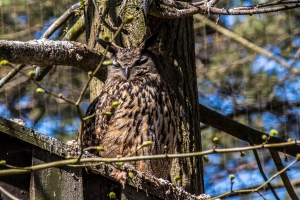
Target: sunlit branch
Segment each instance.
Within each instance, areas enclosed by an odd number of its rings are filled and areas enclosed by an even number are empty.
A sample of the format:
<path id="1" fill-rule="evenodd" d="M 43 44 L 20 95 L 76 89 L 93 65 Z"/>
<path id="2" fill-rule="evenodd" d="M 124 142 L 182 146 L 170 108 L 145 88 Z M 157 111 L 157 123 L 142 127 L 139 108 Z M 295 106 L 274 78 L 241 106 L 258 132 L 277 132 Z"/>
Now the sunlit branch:
<path id="1" fill-rule="evenodd" d="M 268 183 L 278 176 L 279 175 L 287 170 L 293 165 L 300 160 L 298 159 L 300 158 L 296 158 L 296 159 L 284 168 L 275 174 L 265 182 L 256 188 L 252 189 L 242 190 L 230 191 L 225 193 L 212 198 L 213 199 L 218 199 L 225 196 L 235 193 L 249 193 L 256 192 L 260 190 L 262 188 Z"/>
<path id="2" fill-rule="evenodd" d="M 94 70 L 97 65 L 103 56 L 100 53 L 90 49 L 84 44 L 79 43 L 75 42 L 62 41 L 42 40 L 34 40 L 26 42 L 0 40 L 0 60 L 7 60 L 13 63 L 21 63 L 33 65 L 63 65 L 74 66 L 79 68 L 84 71 L 89 71 Z"/>
<path id="3" fill-rule="evenodd" d="M 187 153 L 175 154 L 165 154 L 145 156 L 124 157 L 118 158 L 104 158 L 100 157 L 88 158 L 81 158 L 78 163 L 78 158 L 52 162 L 26 167 L 22 167 L 11 169 L 6 169 L 0 170 L 0 176 L 28 173 L 34 171 L 48 168 L 53 167 L 65 166 L 66 165 L 80 164 L 96 162 L 110 163 L 115 162 L 124 162 L 144 160 L 162 159 L 171 158 L 182 158 L 207 155 L 218 153 L 224 153 L 235 152 L 246 151 L 255 149 L 270 148 L 274 149 L 280 147 L 292 146 L 300 143 L 300 141 L 291 141 L 293 142 L 288 142 L 273 144 L 262 144 L 253 146 L 243 147 L 232 148 L 214 149 L 198 152 Z"/>
<path id="4" fill-rule="evenodd" d="M 0 84 L 0 89 L 8 82 L 17 74 L 27 65 L 20 64 L 18 65 L 17 65 L 8 73 L 2 78 L 1 77 Z M 11 65 L 10 62 L 9 65 Z"/>
<path id="5" fill-rule="evenodd" d="M 264 3 L 260 4 L 241 7 L 231 8 L 218 8 L 214 7 L 218 1 L 214 1 L 210 2 L 202 1 L 203 2 L 191 3 L 184 9 L 177 9 L 174 7 L 170 7 L 170 9 L 161 9 L 156 6 L 152 6 L 148 14 L 158 17 L 163 18 L 172 19 L 186 17 L 191 16 L 197 14 L 208 14 L 229 15 L 247 15 L 260 14 L 288 10 L 300 7 L 300 1 L 276 1 L 268 3 Z M 270 8 L 264 8 L 268 6 Z"/>
<path id="6" fill-rule="evenodd" d="M 2 187 L 0 185 L 0 193 L 2 193 L 10 199 L 13 200 L 21 200 L 17 198 L 7 191 Z"/>
<path id="7" fill-rule="evenodd" d="M 227 117 L 202 105 L 200 104 L 199 103 L 199 108 L 200 122 L 218 129 L 227 133 L 237 138 L 248 142 L 248 137 L 250 137 L 254 144 L 260 144 L 264 142 L 261 137 L 266 133 L 261 132 L 250 127 L 242 124 Z M 290 146 L 282 148 L 283 147 L 278 147 L 274 150 L 280 151 L 293 156 L 296 156 L 297 153 L 300 153 L 300 146 L 298 145 L 293 145 L 295 146 Z M 277 137 L 271 137 L 268 141 L 269 145 L 271 143 L 273 144 L 285 142 L 287 141 Z"/>
<path id="8" fill-rule="evenodd" d="M 294 189 L 293 185 L 292 185 L 288 176 L 286 172 L 284 172 L 280 174 L 283 184 L 291 198 L 292 199 L 294 200 L 299 199 Z M 283 165 L 280 157 L 277 151 L 273 150 L 274 149 L 269 149 L 269 151 L 276 167 L 278 171 L 282 170 L 283 169 Z"/>
<path id="9" fill-rule="evenodd" d="M 195 15 L 194 18 L 203 22 L 207 25 L 221 33 L 226 36 L 248 48 L 256 52 L 265 56 L 270 59 L 275 61 L 280 65 L 292 73 L 296 75 L 300 75 L 300 71 L 293 68 L 292 68 L 280 59 L 274 56 L 269 52 L 257 45 L 247 40 L 241 36 L 227 29 L 220 26 L 221 25 L 216 24 L 207 18 L 201 15 Z"/>
<path id="10" fill-rule="evenodd" d="M 74 15 L 76 10 L 80 8 L 80 3 L 77 3 L 73 5 L 62 15 L 50 26 L 42 36 L 40 39 L 44 39 L 48 38 L 59 28 L 71 17 Z"/>
<path id="11" fill-rule="evenodd" d="M 85 23 L 84 19 L 84 15 L 82 15 L 72 27 L 66 34 L 62 39 L 62 41 L 74 41 L 83 33 L 85 29 L 84 27 Z M 39 65 L 36 69 L 35 74 L 34 80 L 41 81 L 46 74 L 52 69 L 53 69 L 53 66 L 49 65 L 47 66 L 40 67 Z"/>

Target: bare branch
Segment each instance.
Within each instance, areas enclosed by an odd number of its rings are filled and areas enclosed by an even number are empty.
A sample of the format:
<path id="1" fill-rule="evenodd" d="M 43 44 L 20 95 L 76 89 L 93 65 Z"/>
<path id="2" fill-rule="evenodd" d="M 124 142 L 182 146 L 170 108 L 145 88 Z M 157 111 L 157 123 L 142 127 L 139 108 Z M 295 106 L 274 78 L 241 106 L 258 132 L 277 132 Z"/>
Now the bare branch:
<path id="1" fill-rule="evenodd" d="M 240 123 L 233 120 L 204 106 L 200 104 L 199 105 L 199 109 L 200 121 L 205 124 L 211 126 L 227 133 L 239 139 L 249 142 L 248 136 L 249 137 L 250 137 L 254 144 L 260 144 L 264 142 L 262 139 L 262 135 L 266 134 L 265 133 L 258 131 Z M 292 146 L 288 146 L 283 148 L 281 147 L 275 148 L 275 150 L 283 152 L 290 155 L 295 156 L 299 153 L 300 153 L 300 146 L 296 145 Z M 285 142 L 287 141 L 280 138 L 275 137 L 271 137 L 268 143 L 272 143 L 272 144 Z"/>
<path id="2" fill-rule="evenodd" d="M 77 4 L 72 5 L 65 13 L 50 26 L 40 39 L 44 39 L 48 38 L 59 28 L 71 17 L 74 15 L 76 10 L 80 8 L 80 3 L 75 3 Z"/>
<path id="3" fill-rule="evenodd" d="M 292 200 L 298 200 L 299 199 L 294 189 L 293 185 L 292 185 L 286 172 L 284 172 L 280 174 L 281 178 L 286 189 Z M 275 151 L 271 149 L 269 149 L 271 155 L 273 159 L 275 165 L 278 171 L 282 170 L 283 169 L 283 165 L 281 161 L 281 159 L 277 151 Z"/>
<path id="4" fill-rule="evenodd" d="M 148 14 L 158 17 L 163 18 L 173 19 L 191 16 L 197 14 L 207 14 L 230 15 L 247 15 L 260 14 L 288 10 L 300 7 L 300 3 L 298 0 L 290 1 L 276 1 L 268 3 L 264 3 L 260 4 L 241 7 L 227 9 L 214 7 L 218 1 L 214 1 L 210 2 L 204 2 L 204 1 L 196 3 L 189 4 L 185 9 L 179 9 L 173 8 L 161 10 L 155 6 L 151 7 Z M 270 7 L 268 8 L 262 8 L 264 7 Z M 280 7 L 279 5 L 284 5 Z M 178 1 L 175 3 L 179 3 Z M 277 6 L 279 7 L 273 7 Z"/>
<path id="5" fill-rule="evenodd" d="M 0 60 L 7 60 L 13 63 L 19 63 L 44 66 L 51 65 L 62 65 L 75 66 L 86 72 L 95 70 L 96 67 L 102 58 L 101 54 L 90 49 L 85 45 L 80 43 L 74 42 L 61 41 L 41 40 L 34 40 L 26 42 L 12 41 L 8 41 L 0 40 Z M 99 74 L 103 75 L 104 70 L 100 71 L 97 75 L 97 78 Z"/>

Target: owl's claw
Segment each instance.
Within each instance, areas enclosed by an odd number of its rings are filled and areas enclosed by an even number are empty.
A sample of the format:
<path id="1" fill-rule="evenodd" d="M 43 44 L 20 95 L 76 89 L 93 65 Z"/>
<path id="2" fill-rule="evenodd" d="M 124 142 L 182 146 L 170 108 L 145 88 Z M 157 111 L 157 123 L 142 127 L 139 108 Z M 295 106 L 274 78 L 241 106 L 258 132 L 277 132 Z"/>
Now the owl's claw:
<path id="1" fill-rule="evenodd" d="M 125 188 L 125 184 L 127 179 L 127 173 L 125 171 L 118 169 L 114 167 L 113 166 L 113 170 L 110 174 L 110 176 L 116 180 L 121 183 L 122 187 Z"/>

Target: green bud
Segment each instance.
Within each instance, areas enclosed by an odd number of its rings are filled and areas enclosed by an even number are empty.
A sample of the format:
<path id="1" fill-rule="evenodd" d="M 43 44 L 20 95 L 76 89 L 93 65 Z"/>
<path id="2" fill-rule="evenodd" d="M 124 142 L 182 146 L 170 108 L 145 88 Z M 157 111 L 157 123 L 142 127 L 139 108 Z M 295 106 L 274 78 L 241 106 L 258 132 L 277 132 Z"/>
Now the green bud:
<path id="1" fill-rule="evenodd" d="M 114 101 L 111 105 L 112 108 L 114 109 L 118 107 L 120 103 L 118 102 L 120 101 Z"/>
<path id="2" fill-rule="evenodd" d="M 219 140 L 218 137 L 214 137 L 213 140 L 214 143 L 218 144 Z"/>
<path id="3" fill-rule="evenodd" d="M 181 179 L 180 175 L 175 175 L 174 179 L 176 182 L 180 180 L 181 180 Z"/>
<path id="4" fill-rule="evenodd" d="M 129 15 L 127 18 L 126 23 L 130 23 L 134 20 L 134 16 L 133 15 Z"/>
<path id="5" fill-rule="evenodd" d="M 107 60 L 102 63 L 104 66 L 112 65 L 114 63 L 110 60 Z"/>
<path id="6" fill-rule="evenodd" d="M 96 150 L 97 148 L 97 151 L 105 151 L 103 146 L 97 146 Z"/>
<path id="7" fill-rule="evenodd" d="M 267 135 L 262 135 L 262 140 L 264 140 L 264 141 L 268 138 Z"/>
<path id="8" fill-rule="evenodd" d="M 6 65 L 10 62 L 7 60 L 1 60 L 0 63 L 0 65 Z"/>
<path id="9" fill-rule="evenodd" d="M 103 38 L 104 41 L 109 42 L 110 36 L 107 34 L 103 34 L 102 38 Z"/>
<path id="10" fill-rule="evenodd" d="M 109 195 L 110 200 L 111 199 L 115 199 L 116 197 L 116 196 L 115 192 L 110 192 Z"/>
<path id="11" fill-rule="evenodd" d="M 6 160 L 0 160 L 0 165 L 6 165 Z"/>
<path id="12" fill-rule="evenodd" d="M 272 137 L 278 134 L 278 131 L 274 129 L 273 128 L 270 132 L 270 136 Z"/>
<path id="13" fill-rule="evenodd" d="M 28 73 L 28 74 L 32 79 L 35 75 L 35 71 L 34 70 L 30 70 Z"/>
<path id="14" fill-rule="evenodd" d="M 93 72 L 91 71 L 89 71 L 88 74 L 88 76 L 92 76 Z"/>
<path id="15" fill-rule="evenodd" d="M 75 158 L 71 155 L 68 155 L 67 154 L 66 159 L 72 159 Z"/>
<path id="16" fill-rule="evenodd" d="M 209 162 L 209 158 L 205 155 L 201 158 L 203 158 L 204 162 L 208 163 Z"/>
<path id="17" fill-rule="evenodd" d="M 62 98 L 63 96 L 60 92 L 58 95 L 59 98 Z"/>
<path id="18" fill-rule="evenodd" d="M 81 0 L 80 3 L 80 4 L 82 7 L 85 3 L 85 1 L 83 0 Z"/>
<path id="19" fill-rule="evenodd" d="M 134 174 L 132 172 L 128 172 L 128 176 L 131 180 L 132 179 L 134 178 Z"/>
<path id="20" fill-rule="evenodd" d="M 298 161 L 300 158 L 300 154 L 297 154 L 296 157 Z"/>
<path id="21" fill-rule="evenodd" d="M 143 146 L 146 147 L 150 146 L 154 143 L 151 141 L 145 141 L 144 143 L 143 141 Z"/>
<path id="22" fill-rule="evenodd" d="M 235 179 L 235 175 L 234 174 L 230 174 L 229 177 L 231 180 Z"/>
<path id="23" fill-rule="evenodd" d="M 111 112 L 107 111 L 102 113 L 104 114 L 103 115 L 111 116 L 113 114 Z"/>
<path id="24" fill-rule="evenodd" d="M 123 166 L 124 164 L 124 162 L 116 162 L 115 164 L 118 166 Z"/>
<path id="25" fill-rule="evenodd" d="M 37 88 L 36 91 L 38 93 L 45 93 L 45 90 L 42 88 Z"/>
<path id="26" fill-rule="evenodd" d="M 286 141 L 291 142 L 295 140 L 291 138 L 290 138 Z"/>

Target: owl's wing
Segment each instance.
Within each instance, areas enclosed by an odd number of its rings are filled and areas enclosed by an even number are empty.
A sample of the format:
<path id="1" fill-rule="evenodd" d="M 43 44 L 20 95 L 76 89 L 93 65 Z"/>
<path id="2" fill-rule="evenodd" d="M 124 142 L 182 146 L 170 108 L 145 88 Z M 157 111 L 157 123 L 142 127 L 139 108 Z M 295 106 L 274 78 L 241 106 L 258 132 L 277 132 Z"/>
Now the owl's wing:
<path id="1" fill-rule="evenodd" d="M 90 118 L 84 121 L 83 126 L 83 145 L 84 147 L 93 146 L 99 146 L 104 135 L 108 128 L 108 124 L 111 116 L 104 114 L 108 111 L 111 111 L 111 106 L 112 102 L 116 101 L 116 99 L 114 95 L 110 94 L 109 90 L 107 88 L 102 91 L 102 92 L 89 106 L 84 116 L 84 118 L 86 118 L 90 116 Z"/>

